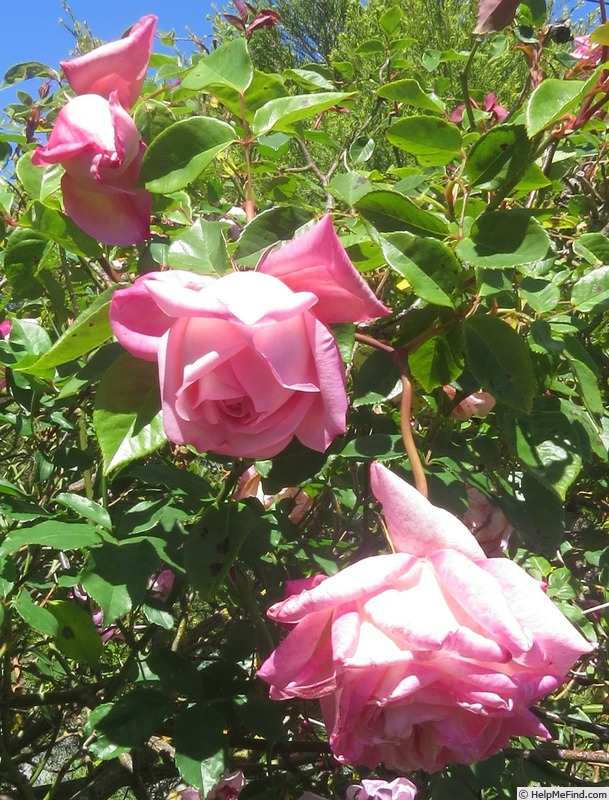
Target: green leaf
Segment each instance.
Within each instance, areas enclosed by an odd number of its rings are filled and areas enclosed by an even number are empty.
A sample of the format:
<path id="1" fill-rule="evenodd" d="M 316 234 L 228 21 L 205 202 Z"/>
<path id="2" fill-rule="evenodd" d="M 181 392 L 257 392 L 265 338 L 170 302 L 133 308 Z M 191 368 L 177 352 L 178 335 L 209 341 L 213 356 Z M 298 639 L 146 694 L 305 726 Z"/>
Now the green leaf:
<path id="1" fill-rule="evenodd" d="M 226 272 L 228 259 L 227 250 L 221 223 L 209 221 L 198 218 L 188 230 L 172 239 L 169 247 L 168 262 L 169 266 L 176 269 L 189 270 L 198 274 L 222 275 Z"/>
<path id="2" fill-rule="evenodd" d="M 604 405 L 599 388 L 598 377 L 600 369 L 581 342 L 573 336 L 564 336 L 564 354 L 570 365 L 579 387 L 582 400 L 590 413 L 599 415 L 603 415 Z"/>
<path id="3" fill-rule="evenodd" d="M 48 610 L 34 603 L 29 592 L 24 587 L 15 600 L 15 608 L 17 612 L 26 623 L 33 629 L 46 636 L 53 637 L 57 634 L 58 624 L 56 617 Z"/>
<path id="4" fill-rule="evenodd" d="M 581 584 L 568 568 L 564 567 L 559 567 L 552 572 L 549 577 L 547 591 L 548 596 L 560 600 L 571 600 L 577 597 L 581 591 Z"/>
<path id="5" fill-rule="evenodd" d="M 374 190 L 374 185 L 362 175 L 355 171 L 351 171 L 347 173 L 341 173 L 334 175 L 328 187 L 331 192 L 340 199 L 347 203 L 347 205 L 352 206 L 362 197 L 369 192 Z"/>
<path id="6" fill-rule="evenodd" d="M 283 721 L 286 713 L 281 706 L 267 697 L 263 697 L 258 694 L 251 693 L 247 695 L 234 697 L 235 712 L 240 722 L 245 726 L 247 730 L 270 741 L 278 742 L 287 741 L 287 731 Z"/>
<path id="7" fill-rule="evenodd" d="M 403 12 L 400 7 L 396 5 L 391 7 L 381 15 L 378 21 L 380 26 L 387 35 L 392 35 L 399 25 L 403 17 Z"/>
<path id="8" fill-rule="evenodd" d="M 283 70 L 282 77 L 293 81 L 303 88 L 311 90 L 322 89 L 332 91 L 334 88 L 334 84 L 318 72 L 312 70 L 302 69 L 290 69 Z"/>
<path id="9" fill-rule="evenodd" d="M 23 369 L 29 373 L 40 374 L 50 369 L 69 362 L 94 349 L 112 337 L 112 331 L 109 320 L 109 311 L 113 294 L 117 287 L 109 287 L 96 298 L 76 319 L 46 353 L 31 365 Z"/>
<path id="10" fill-rule="evenodd" d="M 76 494 L 63 492 L 53 496 L 53 502 L 57 503 L 74 511 L 80 516 L 101 527 L 108 531 L 112 531 L 112 523 L 108 512 L 103 506 L 88 498 Z"/>
<path id="11" fill-rule="evenodd" d="M 19 62 L 11 67 L 4 74 L 1 89 L 16 83 L 36 77 L 43 78 L 51 78 L 59 82 L 59 76 L 56 71 L 37 61 Z"/>
<path id="12" fill-rule="evenodd" d="M 259 214 L 245 226 L 237 243 L 233 256 L 239 261 L 256 254 L 262 254 L 266 249 L 279 241 L 291 240 L 296 230 L 311 220 L 313 216 L 312 212 L 299 206 L 286 205 L 269 209 Z"/>
<path id="13" fill-rule="evenodd" d="M 170 108 L 163 103 L 153 100 L 144 99 L 137 107 L 134 116 L 134 121 L 139 132 L 142 140 L 148 145 L 162 132 L 176 121 L 175 117 Z"/>
<path id="14" fill-rule="evenodd" d="M 318 474 L 327 461 L 327 455 L 306 447 L 295 436 L 291 443 L 282 451 L 270 461 L 257 462 L 257 469 L 263 477 L 262 482 L 264 494 L 276 494 L 283 488 L 287 486 L 297 486 Z M 266 468 L 262 470 L 262 463 Z"/>
<path id="15" fill-rule="evenodd" d="M 373 55 L 385 52 L 384 51 L 384 46 L 381 40 L 376 38 L 367 40 L 360 44 L 355 51 L 355 55 Z"/>
<path id="16" fill-rule="evenodd" d="M 553 492 L 564 501 L 567 491 L 577 477 L 582 467 L 581 445 L 579 436 L 567 418 L 560 411 L 546 410 L 543 403 L 538 402 L 530 415 L 526 416 L 508 412 L 504 419 L 507 443 L 512 452 L 545 488 Z"/>
<path id="17" fill-rule="evenodd" d="M 175 692 L 181 695 L 197 699 L 203 695 L 204 686 L 201 674 L 192 660 L 168 649 L 154 648 L 146 659 L 146 667 L 160 682 L 164 692 Z"/>
<path id="18" fill-rule="evenodd" d="M 103 612 L 104 625 L 108 625 L 141 603 L 146 595 L 149 579 L 158 565 L 158 556 L 149 542 L 145 541 L 134 542 L 127 540 L 118 544 L 106 541 L 102 547 L 97 547 L 91 550 L 81 572 L 79 579 L 85 590 L 98 604 Z"/>
<path id="19" fill-rule="evenodd" d="M 48 520 L 29 527 L 23 527 L 9 532 L 0 546 L 0 555 L 16 552 L 25 546 L 42 546 L 51 547 L 57 550 L 68 551 L 92 547 L 100 544 L 103 540 L 102 534 L 87 524 L 65 522 L 58 520 Z"/>
<path id="20" fill-rule="evenodd" d="M 519 533 L 534 552 L 546 554 L 554 559 L 557 550 L 563 538 L 565 525 L 563 502 L 555 492 L 545 486 L 531 473 L 525 470 L 520 483 L 520 494 L 524 497 L 524 501 L 512 498 L 510 503 L 504 506 L 509 519 Z"/>
<path id="21" fill-rule="evenodd" d="M 190 531 L 184 545 L 184 560 L 189 579 L 204 600 L 213 596 L 224 581 L 229 570 L 236 558 L 243 542 L 254 526 L 255 517 L 248 507 L 241 504 L 231 503 L 219 507 L 213 506 L 206 511 L 200 523 Z"/>
<path id="22" fill-rule="evenodd" d="M 50 602 L 47 607 L 57 622 L 57 631 L 54 637 L 57 648 L 67 657 L 94 666 L 98 663 L 102 652 L 103 644 L 100 635 L 87 611 L 74 602 L 62 600 Z"/>
<path id="23" fill-rule="evenodd" d="M 124 695 L 115 703 L 106 703 L 99 706 L 92 711 L 84 728 L 86 737 L 96 734 L 94 741 L 88 747 L 94 755 L 103 760 L 110 760 L 122 753 L 128 752 L 144 743 L 156 732 L 170 711 L 172 701 L 164 694 L 152 688 L 137 688 Z"/>
<path id="24" fill-rule="evenodd" d="M 251 83 L 253 76 L 253 64 L 248 52 L 246 40 L 242 37 L 238 37 L 219 47 L 196 64 L 194 68 L 188 71 L 182 80 L 182 87 L 187 89 L 202 90 L 213 84 L 229 87 L 242 94 Z"/>
<path id="25" fill-rule="evenodd" d="M 448 232 L 447 223 L 440 217 L 417 206 L 412 200 L 397 192 L 384 190 L 376 190 L 366 194 L 355 203 L 355 208 L 380 232 L 407 231 L 416 235 L 444 237 Z"/>
<path id="26" fill-rule="evenodd" d="M 17 228 L 8 238 L 4 252 L 4 272 L 13 289 L 12 300 L 17 301 L 30 299 L 37 300 L 44 294 L 42 285 L 36 276 L 39 264 L 42 262 L 47 250 L 50 246 L 46 237 L 39 233 L 28 229 Z"/>
<path id="27" fill-rule="evenodd" d="M 349 157 L 353 163 L 358 164 L 364 163 L 370 159 L 374 152 L 375 146 L 374 140 L 366 136 L 362 136 L 354 140 L 349 149 Z"/>
<path id="28" fill-rule="evenodd" d="M 465 168 L 465 174 L 472 185 L 487 190 L 493 190 L 499 187 L 505 181 L 509 182 L 519 175 L 524 173 L 530 156 L 531 144 L 523 125 L 506 125 L 504 126 L 495 126 L 481 136 L 473 145 L 467 157 Z"/>
<path id="29" fill-rule="evenodd" d="M 529 212 L 519 209 L 505 211 L 501 210 L 491 212 L 480 217 L 474 224 L 468 237 L 459 242 L 456 248 L 457 255 L 463 260 L 474 266 L 490 269 L 505 269 L 532 263 L 543 259 L 551 247 L 550 239 L 540 223 Z"/>
<path id="30" fill-rule="evenodd" d="M 192 117 L 175 123 L 167 128 L 155 138 L 145 152 L 140 173 L 140 181 L 150 192 L 171 194 L 183 188 L 196 179 L 218 154 L 237 139 L 235 131 L 228 123 L 209 117 Z"/>
<path id="31" fill-rule="evenodd" d="M 586 81 L 564 80 L 547 78 L 535 89 L 528 102 L 525 113 L 526 125 L 529 136 L 532 137 L 556 122 L 567 113 L 575 108 L 586 85 Z"/>
<path id="32" fill-rule="evenodd" d="M 285 96 L 287 92 L 283 81 L 279 76 L 254 70 L 254 76 L 244 95 L 230 87 L 217 84 L 210 85 L 207 89 L 219 102 L 225 106 L 240 120 L 244 114 L 246 122 L 251 123 L 257 110 L 270 100 Z"/>
<path id="33" fill-rule="evenodd" d="M 102 379 L 96 395 L 93 423 L 103 456 L 104 474 L 155 451 L 167 441 L 161 416 L 157 364 L 132 357 L 126 353 L 114 362 Z"/>
<path id="34" fill-rule="evenodd" d="M 64 169 L 60 164 L 56 164 L 43 168 L 35 166 L 31 162 L 33 151 L 25 153 L 19 160 L 16 165 L 17 174 L 29 196 L 34 200 L 38 200 L 43 201 L 59 189 L 62 177 L 64 173 Z"/>
<path id="35" fill-rule="evenodd" d="M 355 375 L 353 390 L 353 407 L 378 404 L 397 396 L 402 390 L 401 380 L 391 355 L 382 351 L 375 350 L 367 356 Z"/>
<path id="36" fill-rule="evenodd" d="M 182 778 L 186 783 L 200 790 L 202 797 L 206 797 L 218 782 L 225 769 L 225 750 L 227 742 L 224 732 L 225 725 L 224 718 L 218 712 L 206 705 L 197 704 L 183 711 L 176 717 L 173 738 L 173 744 L 176 750 L 175 762 Z"/>
<path id="37" fill-rule="evenodd" d="M 596 267 L 609 264 L 609 238 L 603 234 L 599 233 L 585 233 L 573 241 L 573 251 L 593 266 Z"/>
<path id="38" fill-rule="evenodd" d="M 408 281 L 416 295 L 429 303 L 454 309 L 462 289 L 463 273 L 461 266 L 450 249 L 437 239 L 417 237 L 404 233 L 391 233 L 381 237 L 383 253 L 389 265 L 400 275 Z"/>
<path id="39" fill-rule="evenodd" d="M 412 79 L 401 79 L 381 86 L 377 91 L 378 96 L 391 101 L 405 104 L 409 106 L 443 114 L 445 110 L 444 103 L 434 95 L 424 91 L 416 80 Z"/>
<path id="40" fill-rule="evenodd" d="M 594 29 L 591 33 L 589 37 L 590 42 L 596 43 L 605 46 L 609 46 L 609 23 L 605 22 Z"/>
<path id="41" fill-rule="evenodd" d="M 573 287 L 571 301 L 574 307 L 579 311 L 583 313 L 599 313 L 605 310 L 609 307 L 609 266 L 602 266 L 588 273 L 577 281 Z"/>
<path id="42" fill-rule="evenodd" d="M 30 227 L 61 247 L 80 256 L 98 258 L 102 255 L 102 249 L 97 241 L 83 231 L 66 215 L 35 200 L 20 219 L 20 224 Z"/>
<path id="43" fill-rule="evenodd" d="M 561 296 L 560 292 L 560 288 L 553 283 L 539 278 L 524 277 L 519 286 L 519 291 L 522 297 L 534 311 L 540 314 L 550 311 L 556 307 L 560 301 Z"/>
<path id="44" fill-rule="evenodd" d="M 358 437 L 348 442 L 340 455 L 345 458 L 353 458 L 362 461 L 367 461 L 377 459 L 385 461 L 397 459 L 403 459 L 405 452 L 402 437 L 398 435 L 388 434 L 374 433 L 364 437 Z"/>
<path id="45" fill-rule="evenodd" d="M 449 164 L 461 151 L 461 133 L 458 127 L 452 123 L 438 117 L 418 115 L 403 118 L 391 125 L 386 131 L 386 137 L 392 145 L 413 155 L 421 166 L 443 166 Z"/>
<path id="46" fill-rule="evenodd" d="M 413 376 L 423 387 L 428 392 L 453 381 L 462 373 L 464 363 L 462 350 L 463 344 L 460 331 L 454 331 L 450 335 L 430 337 L 409 356 L 409 366 Z"/>
<path id="47" fill-rule="evenodd" d="M 252 133 L 257 136 L 272 130 L 291 132 L 293 124 L 309 117 L 317 115 L 328 109 L 353 97 L 353 93 L 329 92 L 322 92 L 313 94 L 288 96 L 271 100 L 256 111 L 252 125 Z"/>
<path id="48" fill-rule="evenodd" d="M 477 315 L 464 322 L 463 329 L 465 338 L 466 364 L 483 390 L 487 391 L 500 401 L 513 408 L 527 412 L 531 410 L 536 390 L 536 382 L 530 354 L 523 339 L 507 324 L 494 315 Z"/>

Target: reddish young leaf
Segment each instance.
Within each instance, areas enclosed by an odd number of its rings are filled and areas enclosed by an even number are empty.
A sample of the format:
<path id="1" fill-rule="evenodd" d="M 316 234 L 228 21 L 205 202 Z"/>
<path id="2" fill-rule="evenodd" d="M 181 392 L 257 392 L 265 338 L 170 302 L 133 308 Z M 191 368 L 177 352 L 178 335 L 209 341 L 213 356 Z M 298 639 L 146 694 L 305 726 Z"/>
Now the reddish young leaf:
<path id="1" fill-rule="evenodd" d="M 513 20 L 519 1 L 520 0 L 479 0 L 479 5 L 476 23 L 473 33 L 477 35 L 501 30 Z"/>
<path id="2" fill-rule="evenodd" d="M 245 29 L 245 25 L 241 18 L 231 14 L 224 14 L 225 19 L 231 24 L 239 30 L 244 31 Z"/>
<path id="3" fill-rule="evenodd" d="M 277 12 L 267 9 L 262 9 L 256 17 L 250 24 L 247 29 L 249 33 L 260 27 L 267 27 L 271 28 L 280 20 L 280 16 Z"/>
<path id="4" fill-rule="evenodd" d="M 247 9 L 245 4 L 240 0 L 233 0 L 234 4 L 236 7 L 243 22 L 246 23 L 249 16 L 249 13 Z"/>

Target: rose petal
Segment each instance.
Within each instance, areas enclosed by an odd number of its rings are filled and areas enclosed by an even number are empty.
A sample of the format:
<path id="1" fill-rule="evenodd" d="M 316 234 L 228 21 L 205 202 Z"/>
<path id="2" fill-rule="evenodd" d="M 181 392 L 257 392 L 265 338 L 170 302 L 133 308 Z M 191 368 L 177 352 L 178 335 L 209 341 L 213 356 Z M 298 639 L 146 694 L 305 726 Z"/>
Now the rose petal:
<path id="1" fill-rule="evenodd" d="M 371 486 L 375 496 L 382 504 L 389 535 L 396 551 L 410 553 L 421 557 L 442 549 L 454 549 L 471 558 L 485 558 L 483 551 L 467 528 L 450 513 L 433 505 L 419 492 L 379 463 L 375 462 L 370 467 Z"/>
<path id="2" fill-rule="evenodd" d="M 98 47 L 82 56 L 66 61 L 60 62 L 67 80 L 78 95 L 95 94 L 108 98 L 113 91 L 117 91 L 119 100 L 125 108 L 129 108 L 134 104 L 138 97 L 145 78 L 153 43 L 157 17 L 153 15 L 146 15 L 134 24 L 126 37 Z"/>
<path id="3" fill-rule="evenodd" d="M 319 301 L 315 308 L 316 317 L 325 324 L 369 320 L 392 313 L 375 296 L 354 267 L 334 230 L 331 217 L 326 215 L 308 231 L 270 254 L 259 268 L 259 272 L 275 276 L 295 292 L 314 291 Z"/>

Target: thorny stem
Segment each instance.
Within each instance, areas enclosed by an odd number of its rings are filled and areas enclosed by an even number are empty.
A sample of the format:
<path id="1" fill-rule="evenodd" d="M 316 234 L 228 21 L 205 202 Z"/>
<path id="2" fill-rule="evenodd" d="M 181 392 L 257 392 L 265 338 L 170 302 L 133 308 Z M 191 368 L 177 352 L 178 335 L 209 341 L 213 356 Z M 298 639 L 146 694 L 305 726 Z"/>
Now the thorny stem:
<path id="1" fill-rule="evenodd" d="M 362 334 L 356 333 L 355 337 L 356 341 L 365 344 L 392 355 L 395 362 L 399 369 L 402 383 L 402 395 L 400 411 L 400 427 L 405 449 L 411 465 L 416 488 L 424 497 L 428 498 L 428 488 L 424 468 L 414 441 L 411 424 L 412 404 L 412 384 L 406 353 L 380 341 L 373 337 Z"/>

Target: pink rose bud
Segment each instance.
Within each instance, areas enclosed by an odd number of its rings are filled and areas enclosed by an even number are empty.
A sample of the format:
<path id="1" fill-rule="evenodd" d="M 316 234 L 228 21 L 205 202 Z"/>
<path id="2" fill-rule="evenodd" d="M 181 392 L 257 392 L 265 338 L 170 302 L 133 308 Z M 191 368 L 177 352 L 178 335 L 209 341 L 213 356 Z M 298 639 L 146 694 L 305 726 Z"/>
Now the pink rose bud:
<path id="1" fill-rule="evenodd" d="M 61 182 L 65 211 L 82 230 L 107 245 L 129 245 L 148 238 L 152 199 L 148 192 L 135 187 L 145 146 L 140 140 L 135 123 L 119 103 L 116 93 L 112 93 L 109 100 L 92 93 L 71 99 L 60 111 L 46 146 L 38 148 L 32 155 L 32 164 L 43 167 L 60 162 L 66 171 Z"/>
<path id="2" fill-rule="evenodd" d="M 150 586 L 151 595 L 157 599 L 164 601 L 167 599 L 173 587 L 175 580 L 175 573 L 170 569 L 165 569 L 160 572 Z"/>
<path id="3" fill-rule="evenodd" d="M 12 326 L 12 322 L 9 320 L 5 320 L 0 323 L 0 334 L 4 339 L 8 339 Z"/>
<path id="4" fill-rule="evenodd" d="M 463 518 L 463 523 L 474 535 L 484 551 L 487 557 L 497 557 L 503 555 L 508 545 L 510 536 L 514 530 L 501 509 L 491 504 L 487 497 L 475 488 L 467 486 L 468 507 Z"/>
<path id="5" fill-rule="evenodd" d="M 389 313 L 360 277 L 340 243 L 328 216 L 300 237 L 271 254 L 257 271 L 234 272 L 217 279 L 177 270 L 147 274 L 114 295 L 110 313 L 112 328 L 119 342 L 136 357 L 158 361 L 164 428 L 171 442 L 192 445 L 198 449 L 236 457 L 271 458 L 285 448 L 295 436 L 308 448 L 324 452 L 337 434 L 344 433 L 347 406 L 344 367 L 329 323 L 367 320 Z"/>
<path id="6" fill-rule="evenodd" d="M 355 785 L 348 787 L 346 795 L 346 800 L 414 800 L 417 793 L 417 788 L 411 781 L 406 778 L 397 778 L 392 781 L 388 782 L 381 780 L 362 780 L 361 785 Z"/>
<path id="7" fill-rule="evenodd" d="M 496 403 L 495 398 L 487 392 L 482 391 L 471 394 L 455 406 L 451 413 L 451 417 L 460 421 L 464 421 L 469 419 L 473 416 L 484 417 L 492 410 Z M 456 389 L 450 385 L 445 385 L 443 389 L 445 393 L 450 399 L 454 399 L 456 395 Z"/>
<path id="8" fill-rule="evenodd" d="M 259 676 L 270 684 L 271 699 L 319 698 L 332 750 L 339 762 L 375 768 L 379 764 L 399 772 L 421 769 L 432 773 L 452 762 L 469 764 L 484 760 L 508 744 L 510 736 L 551 736 L 529 707 L 562 684 L 576 659 L 593 649 L 523 569 L 507 558 L 488 559 L 468 529 L 452 514 L 429 503 L 419 492 L 378 463 L 371 466 L 371 487 L 384 510 L 387 529 L 395 552 L 366 558 L 345 568 L 317 585 L 272 606 L 268 613 L 274 621 L 295 626 L 259 670 Z"/>
<path id="9" fill-rule="evenodd" d="M 119 103 L 125 108 L 130 109 L 138 97 L 145 79 L 153 43 L 157 17 L 153 15 L 143 17 L 133 25 L 128 35 L 121 39 L 98 47 L 86 54 L 67 61 L 60 62 L 67 80 L 77 95 L 95 94 L 107 99 L 116 91 Z"/>

